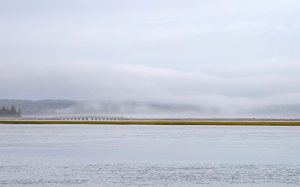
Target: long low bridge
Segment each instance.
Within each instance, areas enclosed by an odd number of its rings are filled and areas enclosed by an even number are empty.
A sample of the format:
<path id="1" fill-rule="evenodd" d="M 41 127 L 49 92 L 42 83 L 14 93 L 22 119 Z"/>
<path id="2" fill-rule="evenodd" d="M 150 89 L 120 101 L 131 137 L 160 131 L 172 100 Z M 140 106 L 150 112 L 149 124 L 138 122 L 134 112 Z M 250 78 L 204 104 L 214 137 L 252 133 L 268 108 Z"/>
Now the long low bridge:
<path id="1" fill-rule="evenodd" d="M 127 119 L 122 117 L 108 116 L 104 116 L 88 115 L 89 116 L 81 115 L 76 115 L 72 116 L 56 116 L 40 117 L 34 118 L 37 120 L 49 120 L 66 121 L 112 121 L 125 120 Z"/>

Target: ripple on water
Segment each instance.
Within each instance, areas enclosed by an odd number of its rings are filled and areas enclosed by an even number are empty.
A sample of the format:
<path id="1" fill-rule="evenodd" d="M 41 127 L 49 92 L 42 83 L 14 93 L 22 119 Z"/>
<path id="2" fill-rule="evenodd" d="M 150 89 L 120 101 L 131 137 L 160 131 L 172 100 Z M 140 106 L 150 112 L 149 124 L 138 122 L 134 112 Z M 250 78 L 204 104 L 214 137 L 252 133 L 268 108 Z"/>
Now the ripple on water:
<path id="1" fill-rule="evenodd" d="M 92 164 L 88 165 L 49 166 L 31 166 L 24 165 L 12 166 L 1 166 L 0 174 L 2 178 L 0 181 L 1 186 L 27 186 L 58 186 L 62 185 L 67 186 L 95 185 L 118 186 L 184 186 L 203 185 L 207 186 L 222 185 L 247 185 L 251 186 L 255 185 L 264 186 L 296 186 L 300 185 L 300 165 L 220 165 L 216 166 L 206 165 L 161 165 L 129 164 Z"/>

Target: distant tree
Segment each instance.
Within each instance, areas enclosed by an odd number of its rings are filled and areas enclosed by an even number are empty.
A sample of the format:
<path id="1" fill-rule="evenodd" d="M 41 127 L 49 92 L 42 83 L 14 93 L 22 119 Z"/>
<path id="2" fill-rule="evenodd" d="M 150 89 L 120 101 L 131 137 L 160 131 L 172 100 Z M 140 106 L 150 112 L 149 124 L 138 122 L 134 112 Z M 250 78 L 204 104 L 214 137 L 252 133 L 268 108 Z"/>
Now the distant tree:
<path id="1" fill-rule="evenodd" d="M 18 117 L 21 117 L 22 112 L 20 108 L 19 108 L 17 112 Z"/>
<path id="2" fill-rule="evenodd" d="M 2 108 L 1 106 L 0 113 L 0 117 L 5 117 L 3 118 L 10 117 L 21 117 L 21 110 L 19 109 L 17 110 L 15 106 L 11 106 L 11 108 L 9 109 L 3 106 Z"/>
<path id="3" fill-rule="evenodd" d="M 12 106 L 11 108 L 11 112 L 12 114 L 16 114 L 17 112 L 15 106 Z"/>

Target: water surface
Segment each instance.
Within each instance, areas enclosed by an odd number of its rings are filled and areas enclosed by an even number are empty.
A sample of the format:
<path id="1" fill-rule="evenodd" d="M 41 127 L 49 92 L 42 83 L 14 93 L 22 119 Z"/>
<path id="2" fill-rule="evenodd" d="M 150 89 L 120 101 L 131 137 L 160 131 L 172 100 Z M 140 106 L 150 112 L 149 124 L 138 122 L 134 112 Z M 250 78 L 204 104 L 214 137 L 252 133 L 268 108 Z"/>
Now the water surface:
<path id="1" fill-rule="evenodd" d="M 132 186 L 249 186 L 300 186 L 300 127 L 291 127 L 207 126 L 142 126 L 134 125 L 130 126 L 114 125 L 0 125 L 0 186 Z"/>

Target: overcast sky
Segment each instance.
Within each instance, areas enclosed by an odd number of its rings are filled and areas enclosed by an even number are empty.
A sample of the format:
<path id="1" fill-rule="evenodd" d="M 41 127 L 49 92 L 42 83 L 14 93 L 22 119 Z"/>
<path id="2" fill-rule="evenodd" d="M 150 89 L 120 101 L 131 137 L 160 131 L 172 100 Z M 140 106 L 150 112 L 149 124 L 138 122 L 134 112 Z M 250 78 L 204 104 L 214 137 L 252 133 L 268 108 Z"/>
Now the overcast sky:
<path id="1" fill-rule="evenodd" d="M 300 105 L 300 4 L 299 0 L 150 0 L 42 0 L 1 0 L 0 5 L 0 99 L 65 99 L 162 102 L 199 105 L 204 106 L 227 107 L 232 106 L 246 108 L 274 105 Z"/>

